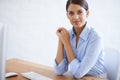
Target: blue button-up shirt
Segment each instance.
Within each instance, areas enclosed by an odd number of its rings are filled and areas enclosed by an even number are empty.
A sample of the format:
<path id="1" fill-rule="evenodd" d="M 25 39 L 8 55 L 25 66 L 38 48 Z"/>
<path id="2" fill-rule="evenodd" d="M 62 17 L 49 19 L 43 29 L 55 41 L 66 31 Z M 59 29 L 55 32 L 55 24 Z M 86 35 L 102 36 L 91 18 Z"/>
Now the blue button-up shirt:
<path id="1" fill-rule="evenodd" d="M 57 65 L 55 60 L 55 71 L 58 75 L 62 75 L 63 74 L 67 71 L 68 71 L 68 65 L 69 67 L 69 71 L 75 76 L 73 77 L 79 78 L 84 77 L 82 76 L 87 75 L 98 76 L 98 75 L 106 73 L 106 71 L 104 65 L 104 57 L 103 53 L 104 55 L 103 46 L 103 42 L 101 37 L 93 28 L 86 25 L 81 33 L 79 37 L 79 40 L 76 48 L 76 37 L 74 28 L 71 28 L 73 29 L 69 31 L 70 39 L 70 43 L 75 56 L 75 59 L 71 61 L 71 62 L 69 65 L 66 54 L 66 50 L 64 48 L 64 58 L 61 62 L 61 63 Z"/>

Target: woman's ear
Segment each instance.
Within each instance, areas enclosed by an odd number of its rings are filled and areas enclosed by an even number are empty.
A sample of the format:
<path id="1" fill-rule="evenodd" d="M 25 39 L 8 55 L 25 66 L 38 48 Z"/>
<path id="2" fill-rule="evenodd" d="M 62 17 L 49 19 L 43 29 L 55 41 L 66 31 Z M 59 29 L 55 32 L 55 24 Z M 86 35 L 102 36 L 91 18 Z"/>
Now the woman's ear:
<path id="1" fill-rule="evenodd" d="M 66 14 L 67 18 L 69 18 L 68 15 L 67 11 Z"/>
<path id="2" fill-rule="evenodd" d="M 69 15 L 67 11 L 66 14 L 66 15 L 69 20 Z"/>
<path id="3" fill-rule="evenodd" d="M 86 13 L 86 17 L 88 17 L 90 13 L 88 10 Z"/>

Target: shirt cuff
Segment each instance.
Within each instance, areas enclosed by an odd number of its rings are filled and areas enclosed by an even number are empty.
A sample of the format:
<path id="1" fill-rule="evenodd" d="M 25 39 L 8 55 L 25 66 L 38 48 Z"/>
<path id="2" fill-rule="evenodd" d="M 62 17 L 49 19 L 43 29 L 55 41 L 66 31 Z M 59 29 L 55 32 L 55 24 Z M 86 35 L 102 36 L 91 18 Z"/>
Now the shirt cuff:
<path id="1" fill-rule="evenodd" d="M 54 65 L 56 74 L 61 75 L 67 70 L 67 64 L 66 59 L 64 59 L 60 62 L 61 63 L 57 65 L 56 61 L 55 59 L 55 64 Z"/>
<path id="2" fill-rule="evenodd" d="M 74 59 L 74 61 L 73 59 L 69 65 L 69 71 L 73 73 L 74 75 L 77 71 L 79 66 L 79 61 L 76 59 Z"/>

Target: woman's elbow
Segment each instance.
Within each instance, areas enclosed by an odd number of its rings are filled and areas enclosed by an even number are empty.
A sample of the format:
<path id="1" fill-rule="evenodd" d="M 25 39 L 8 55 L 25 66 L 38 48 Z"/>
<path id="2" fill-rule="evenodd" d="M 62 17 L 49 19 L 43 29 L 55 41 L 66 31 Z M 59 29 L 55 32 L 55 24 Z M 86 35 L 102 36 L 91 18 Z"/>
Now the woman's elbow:
<path id="1" fill-rule="evenodd" d="M 63 75 L 64 73 L 64 72 L 56 70 L 55 69 L 55 74 L 58 75 Z"/>
<path id="2" fill-rule="evenodd" d="M 81 74 L 73 74 L 73 76 L 77 79 L 79 79 L 83 77 Z"/>

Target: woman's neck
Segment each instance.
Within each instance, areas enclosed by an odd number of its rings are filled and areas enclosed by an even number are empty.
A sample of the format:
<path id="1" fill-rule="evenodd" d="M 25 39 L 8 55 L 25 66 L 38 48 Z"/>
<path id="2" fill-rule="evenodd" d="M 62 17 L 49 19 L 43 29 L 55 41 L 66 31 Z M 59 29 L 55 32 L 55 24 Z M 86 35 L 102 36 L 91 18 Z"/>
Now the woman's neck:
<path id="1" fill-rule="evenodd" d="M 76 36 L 79 36 L 81 33 L 84 27 L 79 27 L 77 28 L 75 27 Z"/>
<path id="2" fill-rule="evenodd" d="M 86 24 L 86 22 L 83 26 L 79 27 L 75 27 L 74 26 L 76 35 L 78 38 L 84 28 Z"/>

